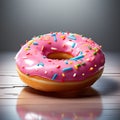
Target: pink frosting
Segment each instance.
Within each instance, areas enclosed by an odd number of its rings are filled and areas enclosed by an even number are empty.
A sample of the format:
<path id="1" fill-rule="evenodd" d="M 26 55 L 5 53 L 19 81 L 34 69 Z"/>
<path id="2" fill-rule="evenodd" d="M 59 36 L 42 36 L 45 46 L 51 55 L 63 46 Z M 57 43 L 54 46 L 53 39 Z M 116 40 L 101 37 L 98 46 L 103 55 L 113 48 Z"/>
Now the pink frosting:
<path id="1" fill-rule="evenodd" d="M 21 72 L 30 76 L 38 76 L 52 80 L 61 82 L 66 81 L 79 81 L 84 80 L 90 76 L 94 75 L 97 72 L 104 67 L 105 59 L 104 55 L 99 45 L 89 38 L 83 37 L 80 35 L 73 33 L 59 32 L 55 32 L 57 33 L 50 33 L 35 37 L 34 37 L 24 45 L 22 46 L 20 50 L 17 54 L 15 58 L 16 58 L 16 62 L 17 66 Z M 71 54 L 74 57 L 69 59 L 63 60 L 53 59 L 49 59 L 48 56 L 51 53 L 55 53 L 58 52 L 62 52 Z"/>

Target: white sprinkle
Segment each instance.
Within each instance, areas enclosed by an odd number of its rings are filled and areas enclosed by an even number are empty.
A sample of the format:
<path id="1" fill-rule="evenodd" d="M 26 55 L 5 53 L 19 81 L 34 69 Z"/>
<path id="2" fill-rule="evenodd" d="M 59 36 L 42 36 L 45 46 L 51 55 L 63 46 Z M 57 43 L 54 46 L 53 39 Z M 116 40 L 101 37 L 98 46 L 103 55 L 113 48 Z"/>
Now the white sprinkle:
<path id="1" fill-rule="evenodd" d="M 57 50 L 57 48 L 51 47 L 51 50 Z"/>
<path id="2" fill-rule="evenodd" d="M 47 74 L 49 72 L 45 71 L 44 73 Z"/>
<path id="3" fill-rule="evenodd" d="M 96 63 L 94 66 L 95 67 L 97 67 Z"/>
<path id="4" fill-rule="evenodd" d="M 84 74 L 86 73 L 82 73 L 82 76 L 86 75 Z"/>
<path id="5" fill-rule="evenodd" d="M 86 61 L 90 61 L 90 58 L 87 58 Z"/>
<path id="6" fill-rule="evenodd" d="M 73 77 L 76 77 L 77 74 L 75 73 L 74 72 Z"/>

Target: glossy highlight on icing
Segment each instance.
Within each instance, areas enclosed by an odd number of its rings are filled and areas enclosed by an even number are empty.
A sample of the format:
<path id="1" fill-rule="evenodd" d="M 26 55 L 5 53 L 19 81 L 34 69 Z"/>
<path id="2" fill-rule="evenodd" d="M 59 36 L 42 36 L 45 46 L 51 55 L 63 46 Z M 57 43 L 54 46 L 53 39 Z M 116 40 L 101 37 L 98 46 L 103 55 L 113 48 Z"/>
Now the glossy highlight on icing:
<path id="1" fill-rule="evenodd" d="M 80 81 L 85 79 L 93 75 L 97 72 L 104 67 L 105 59 L 105 58 L 100 46 L 95 42 L 89 38 L 85 37 L 81 37 L 83 36 L 75 33 L 61 32 L 53 32 L 55 33 L 50 33 L 34 37 L 24 45 L 21 48 L 15 57 L 17 66 L 21 72 L 27 75 L 32 76 L 38 76 L 49 79 L 50 80 L 61 82 L 74 81 Z M 69 54 L 74 57 L 67 59 L 52 59 L 48 58 L 49 54 L 53 53 L 57 53 L 59 54 L 60 52 Z"/>

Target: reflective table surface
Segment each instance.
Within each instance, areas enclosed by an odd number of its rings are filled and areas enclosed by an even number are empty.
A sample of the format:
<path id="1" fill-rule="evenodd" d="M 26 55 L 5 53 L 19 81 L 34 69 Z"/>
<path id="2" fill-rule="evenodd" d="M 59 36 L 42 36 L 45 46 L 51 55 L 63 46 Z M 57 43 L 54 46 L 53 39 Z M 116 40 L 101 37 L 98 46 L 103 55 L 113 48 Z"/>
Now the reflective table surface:
<path id="1" fill-rule="evenodd" d="M 15 62 L 14 57 L 16 53 L 14 52 L 1 52 L 0 55 L 0 120 L 120 120 L 120 61 L 120 54 L 118 53 L 105 53 L 106 55 L 106 60 L 105 69 L 101 78 L 97 81 L 90 87 L 78 92 L 74 91 L 58 93 L 52 92 L 48 92 L 50 93 L 35 90 L 29 87 L 20 80 L 16 71 Z"/>

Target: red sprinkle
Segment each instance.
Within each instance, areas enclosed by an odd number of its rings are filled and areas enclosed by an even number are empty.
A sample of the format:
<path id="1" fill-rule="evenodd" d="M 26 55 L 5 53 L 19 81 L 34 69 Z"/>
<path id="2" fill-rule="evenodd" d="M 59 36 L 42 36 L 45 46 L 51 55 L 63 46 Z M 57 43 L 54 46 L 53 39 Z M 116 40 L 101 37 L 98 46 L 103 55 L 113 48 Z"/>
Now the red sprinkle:
<path id="1" fill-rule="evenodd" d="M 30 53 L 25 54 L 28 55 L 30 55 Z"/>
<path id="2" fill-rule="evenodd" d="M 60 68 L 60 65 L 58 65 L 55 67 Z"/>

